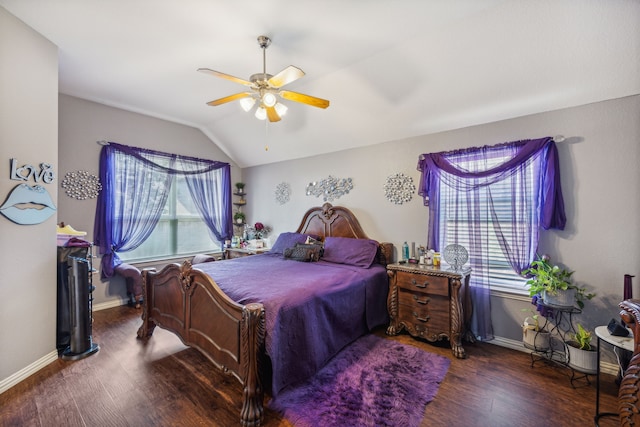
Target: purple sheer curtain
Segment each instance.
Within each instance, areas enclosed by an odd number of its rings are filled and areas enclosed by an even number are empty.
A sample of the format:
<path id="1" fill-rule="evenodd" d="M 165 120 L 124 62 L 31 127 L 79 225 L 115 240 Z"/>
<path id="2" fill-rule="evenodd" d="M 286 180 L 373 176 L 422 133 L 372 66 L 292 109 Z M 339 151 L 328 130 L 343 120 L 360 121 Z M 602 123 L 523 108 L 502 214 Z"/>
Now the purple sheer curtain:
<path id="1" fill-rule="evenodd" d="M 179 157 L 178 162 L 181 170 L 188 171 L 185 175 L 186 181 L 195 205 L 200 215 L 208 227 L 212 239 L 222 243 L 233 235 L 231 216 L 230 167 L 225 167 L 202 171 L 200 161 L 183 157 Z"/>
<path id="2" fill-rule="evenodd" d="M 122 263 L 117 253 L 135 249 L 147 239 L 157 224 L 165 206 L 174 175 L 184 175 L 188 181 L 203 182 L 189 189 L 200 213 L 215 238 L 220 242 L 231 237 L 232 231 L 230 192 L 230 165 L 227 163 L 205 160 L 122 145 L 111 142 L 102 148 L 100 155 L 100 178 L 103 188 L 98 197 L 94 228 L 94 242 L 102 256 L 101 267 L 102 278 L 112 277 L 114 267 Z"/>
<path id="3" fill-rule="evenodd" d="M 418 168 L 421 172 L 419 191 L 429 209 L 429 246 L 438 250 L 451 243 L 461 244 L 468 249 L 472 273 L 470 283 L 474 310 L 472 321 L 473 332 L 480 339 L 487 340 L 493 338 L 490 313 L 489 238 L 495 237 L 505 257 L 514 271 L 518 273 L 527 268 L 534 259 L 538 243 L 540 227 L 563 229 L 566 222 L 560 182 L 557 148 L 551 137 L 512 142 L 493 146 L 488 146 L 438 153 L 425 154 L 420 157 Z"/>

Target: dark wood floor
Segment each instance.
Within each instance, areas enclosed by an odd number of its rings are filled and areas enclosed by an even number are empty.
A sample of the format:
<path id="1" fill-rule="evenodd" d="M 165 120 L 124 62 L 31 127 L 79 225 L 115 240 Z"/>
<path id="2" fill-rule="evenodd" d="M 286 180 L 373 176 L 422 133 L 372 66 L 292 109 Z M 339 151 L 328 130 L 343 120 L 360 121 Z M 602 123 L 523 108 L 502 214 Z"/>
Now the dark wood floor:
<path id="1" fill-rule="evenodd" d="M 100 345 L 100 352 L 76 362 L 56 361 L 6 392 L 0 395 L 0 426 L 238 426 L 241 389 L 236 380 L 217 371 L 210 362 L 195 350 L 185 348 L 176 337 L 158 327 L 147 345 L 136 339 L 140 311 L 123 306 L 94 313 L 93 340 Z M 469 357 L 464 360 L 454 359 L 447 345 L 435 345 L 415 340 L 404 334 L 393 338 L 451 358 L 452 363 L 436 397 L 426 408 L 422 426 L 523 426 L 592 426 L 595 409 L 595 382 L 572 389 L 569 379 L 569 371 L 563 368 L 541 364 L 531 367 L 529 355 L 486 343 L 465 345 Z M 613 376 L 602 376 L 601 410 L 616 410 L 616 390 Z M 287 426 L 291 425 L 266 407 L 265 426 Z M 600 421 L 601 427 L 618 425 L 616 417 Z M 375 332 L 384 337 L 383 330 Z"/>

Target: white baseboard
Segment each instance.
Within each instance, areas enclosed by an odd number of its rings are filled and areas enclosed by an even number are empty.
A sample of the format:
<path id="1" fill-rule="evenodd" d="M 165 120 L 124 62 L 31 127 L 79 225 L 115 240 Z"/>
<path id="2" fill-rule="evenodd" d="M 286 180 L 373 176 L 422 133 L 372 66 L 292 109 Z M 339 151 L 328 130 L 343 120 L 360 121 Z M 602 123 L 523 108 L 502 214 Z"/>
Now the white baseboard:
<path id="1" fill-rule="evenodd" d="M 58 359 L 58 351 L 54 350 L 40 359 L 8 377 L 7 379 L 0 380 L 0 394 L 1 394 L 25 379 Z M 92 310 L 98 311 L 128 304 L 127 299 L 116 299 L 94 305 Z"/>
<path id="2" fill-rule="evenodd" d="M 122 299 L 120 298 L 93 305 L 92 307 L 93 311 L 99 311 L 124 305 L 128 305 L 128 300 L 126 299 Z"/>
<path id="3" fill-rule="evenodd" d="M 33 363 L 10 376 L 0 381 L 0 394 L 1 394 L 25 379 L 52 363 L 58 359 L 58 353 L 56 349 Z"/>
<path id="4" fill-rule="evenodd" d="M 500 346 L 519 351 L 529 353 L 533 352 L 529 349 L 528 349 L 523 345 L 522 341 L 509 339 L 502 337 L 494 337 L 494 339 L 486 342 L 486 343 Z M 602 373 L 611 375 L 616 376 L 618 375 L 619 367 L 617 364 L 604 361 L 601 360 L 600 369 Z"/>

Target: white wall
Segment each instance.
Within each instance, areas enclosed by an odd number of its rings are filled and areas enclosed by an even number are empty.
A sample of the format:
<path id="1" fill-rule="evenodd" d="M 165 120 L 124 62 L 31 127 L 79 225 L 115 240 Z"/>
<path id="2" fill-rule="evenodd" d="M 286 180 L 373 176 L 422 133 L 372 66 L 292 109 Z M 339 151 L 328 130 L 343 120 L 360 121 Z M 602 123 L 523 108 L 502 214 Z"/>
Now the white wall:
<path id="1" fill-rule="evenodd" d="M 10 191 L 21 182 L 10 179 L 10 158 L 16 158 L 20 166 L 29 164 L 39 167 L 41 163 L 49 163 L 59 177 L 57 135 L 58 69 L 57 48 L 47 40 L 0 7 L 0 198 L 3 204 Z M 0 259 L 3 269 L 0 278 L 0 391 L 10 376 L 29 365 L 39 362 L 46 363 L 56 359 L 56 214 L 42 223 L 34 225 L 18 225 L 0 215 Z M 58 179 L 43 185 L 55 202 L 58 192 Z M 37 184 L 32 180 L 27 183 L 31 186 Z"/>
<path id="2" fill-rule="evenodd" d="M 248 193 L 246 209 L 249 223 L 260 221 L 274 227 L 276 233 L 295 229 L 304 212 L 310 207 L 322 204 L 324 200 L 304 195 L 307 183 L 328 177 L 353 178 L 354 188 L 351 193 L 332 203 L 350 208 L 359 217 L 366 232 L 374 239 L 393 242 L 397 249 L 405 240 L 425 244 L 427 240 L 428 209 L 417 194 L 409 204 L 394 205 L 385 199 L 383 189 L 386 178 L 393 173 L 401 172 L 412 177 L 417 187 L 419 183 L 418 156 L 422 153 L 548 136 L 563 135 L 568 139 L 558 145 L 563 189 L 568 220 L 566 230 L 543 232 L 539 252 L 551 254 L 553 260 L 575 270 L 575 280 L 597 293 L 597 298 L 589 304 L 579 320 L 592 327 L 618 316 L 617 304 L 622 298 L 623 274 L 635 274 L 634 295 L 640 298 L 640 223 L 637 219 L 640 205 L 640 95 L 408 139 L 304 159 L 248 168 L 243 171 Z M 517 340 L 521 337 L 520 325 L 524 316 L 520 309 L 531 305 L 521 300 L 493 298 L 493 322 L 496 336 Z M 290 203 L 283 205 L 277 204 L 274 197 L 275 188 L 281 182 L 289 182 L 293 191 Z M 275 141 L 270 150 L 278 149 Z"/>
<path id="3" fill-rule="evenodd" d="M 205 136 L 201 131 L 195 128 L 158 119 L 66 95 L 59 94 L 59 168 L 61 179 L 69 172 L 84 170 L 95 175 L 99 174 L 99 155 L 101 148 L 97 141 L 103 140 L 138 147 L 231 163 L 231 184 L 241 179 L 241 171 L 231 159 Z M 86 231 L 88 240 L 92 240 L 96 203 L 97 199 L 77 200 L 68 196 L 61 190 L 58 197 L 58 221 L 69 224 L 77 230 Z M 126 290 L 123 280 L 116 278 L 109 281 L 100 281 L 97 273 L 94 277 L 94 304 L 98 305 L 111 302 L 117 304 L 126 299 Z M 94 265 L 99 267 L 99 261 Z"/>

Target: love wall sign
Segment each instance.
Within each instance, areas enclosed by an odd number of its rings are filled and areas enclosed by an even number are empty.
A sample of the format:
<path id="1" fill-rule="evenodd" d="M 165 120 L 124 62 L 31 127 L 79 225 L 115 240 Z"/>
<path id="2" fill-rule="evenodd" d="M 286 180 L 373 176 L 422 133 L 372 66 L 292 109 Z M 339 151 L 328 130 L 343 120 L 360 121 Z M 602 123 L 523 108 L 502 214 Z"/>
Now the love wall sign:
<path id="1" fill-rule="evenodd" d="M 29 225 L 38 224 L 43 222 L 56 212 L 56 208 L 48 192 L 40 183 L 50 184 L 54 181 L 55 175 L 51 165 L 47 163 L 41 163 L 39 169 L 33 166 L 28 164 L 18 167 L 17 159 L 10 159 L 10 179 L 23 182 L 11 190 L 2 206 L 0 206 L 0 213 L 13 222 L 22 225 Z M 30 186 L 26 183 L 26 182 L 33 180 L 37 185 Z"/>

